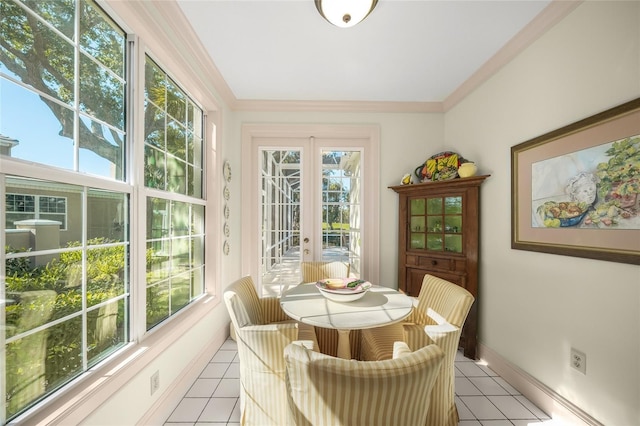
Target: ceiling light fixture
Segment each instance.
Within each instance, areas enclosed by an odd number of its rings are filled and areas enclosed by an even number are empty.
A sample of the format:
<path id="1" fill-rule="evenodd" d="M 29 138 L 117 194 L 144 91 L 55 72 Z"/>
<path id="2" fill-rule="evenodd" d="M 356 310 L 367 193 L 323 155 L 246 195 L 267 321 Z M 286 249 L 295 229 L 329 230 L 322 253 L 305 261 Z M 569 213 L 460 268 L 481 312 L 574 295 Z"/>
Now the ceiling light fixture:
<path id="1" fill-rule="evenodd" d="M 342 28 L 346 28 L 354 26 L 366 18 L 373 10 L 379 0 L 315 0 L 316 7 L 321 15 L 329 22 L 334 25 Z"/>

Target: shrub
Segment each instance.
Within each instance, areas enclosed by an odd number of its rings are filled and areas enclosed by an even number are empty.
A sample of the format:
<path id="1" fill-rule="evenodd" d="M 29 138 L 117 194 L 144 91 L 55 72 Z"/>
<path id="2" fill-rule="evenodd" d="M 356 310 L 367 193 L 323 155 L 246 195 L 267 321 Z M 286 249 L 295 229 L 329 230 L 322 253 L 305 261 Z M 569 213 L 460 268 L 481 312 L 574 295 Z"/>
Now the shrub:
<path id="1" fill-rule="evenodd" d="M 18 300 L 25 293 L 40 290 L 53 290 L 56 294 L 47 307 L 33 303 L 17 303 L 5 307 L 7 337 L 27 331 L 16 328 L 22 318 L 37 315 L 39 311 L 50 310 L 49 322 L 81 312 L 83 304 L 82 281 L 82 251 L 78 249 L 60 253 L 59 257 L 40 267 L 32 267 L 29 257 L 6 259 L 6 293 L 15 293 Z M 39 333 L 46 338 L 46 355 L 44 372 L 43 389 L 31 392 L 26 400 L 16 384 L 22 384 L 34 370 L 41 369 L 43 360 L 25 356 L 25 339 L 20 339 L 6 346 L 6 376 L 9 383 L 5 398 L 12 414 L 23 408 L 42 394 L 70 380 L 83 370 L 82 344 L 83 316 L 78 315 Z M 104 247 L 100 245 L 114 242 L 102 237 L 88 241 L 91 247 L 87 252 L 87 269 L 86 302 L 89 307 L 121 295 L 125 290 L 124 268 L 126 260 L 126 247 L 122 245 Z M 87 313 L 87 326 L 88 358 L 90 365 L 100 359 L 102 354 L 111 352 L 124 342 L 124 309 L 120 309 L 110 318 L 106 328 L 102 313 L 111 310 L 101 308 Z M 31 251 L 5 246 L 7 254 Z M 80 247 L 80 242 L 72 242 L 67 247 Z M 31 328 L 42 324 L 33 324 Z"/>

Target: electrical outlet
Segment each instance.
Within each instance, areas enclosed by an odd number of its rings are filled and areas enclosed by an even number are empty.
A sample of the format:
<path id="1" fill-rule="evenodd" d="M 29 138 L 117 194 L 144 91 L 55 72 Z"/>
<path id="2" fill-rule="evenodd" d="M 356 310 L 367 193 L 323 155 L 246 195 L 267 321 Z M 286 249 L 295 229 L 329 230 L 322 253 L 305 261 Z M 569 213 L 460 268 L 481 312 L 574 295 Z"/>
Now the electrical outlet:
<path id="1" fill-rule="evenodd" d="M 586 375 L 586 354 L 574 348 L 571 348 L 570 359 L 570 364 L 573 368 Z"/>
<path id="2" fill-rule="evenodd" d="M 152 396 L 159 388 L 160 384 L 159 374 L 159 371 L 156 371 L 150 378 L 150 390 Z"/>

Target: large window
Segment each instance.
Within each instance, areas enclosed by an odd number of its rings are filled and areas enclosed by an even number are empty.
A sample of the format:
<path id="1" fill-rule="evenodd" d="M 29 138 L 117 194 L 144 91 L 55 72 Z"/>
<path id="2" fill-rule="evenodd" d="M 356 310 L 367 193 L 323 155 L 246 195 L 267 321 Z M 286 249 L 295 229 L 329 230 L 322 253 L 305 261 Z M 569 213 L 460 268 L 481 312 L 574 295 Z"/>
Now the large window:
<path id="1" fill-rule="evenodd" d="M 204 292 L 204 205 L 202 184 L 203 180 L 203 145 L 202 140 L 203 112 L 169 76 L 148 56 L 145 62 L 145 112 L 144 181 L 147 192 L 146 214 L 147 262 L 146 285 L 147 329 L 150 329 L 188 304 Z"/>
<path id="2" fill-rule="evenodd" d="M 125 91 L 127 80 L 125 63 L 126 35 L 94 2 L 81 0 L 33 1 L 3 0 L 0 4 L 0 154 L 9 165 L 16 159 L 23 162 L 9 174 L 0 174 L 0 193 L 4 202 L 0 212 L 4 246 L 0 252 L 3 284 L 0 288 L 2 341 L 0 387 L 4 392 L 1 404 L 0 424 L 10 419 L 66 384 L 126 344 L 130 339 L 129 211 L 131 188 L 126 182 L 125 167 L 126 138 Z M 84 184 L 81 175 L 92 176 L 90 185 Z M 41 178 L 54 170 L 55 180 Z"/>
<path id="3" fill-rule="evenodd" d="M 205 227 L 203 111 L 174 78 L 148 57 L 136 58 L 124 31 L 93 0 L 0 0 L 0 161 L 8 167 L 0 169 L 0 277 L 0 389 L 0 425 L 5 423 L 52 394 L 138 337 L 129 318 L 146 318 L 146 330 L 157 326 L 204 294 Z M 130 114 L 136 107 L 128 95 L 132 75 L 130 63 L 145 64 L 145 78 L 132 86 L 145 88 L 144 112 Z M 146 235 L 146 243 L 131 244 L 130 235 Z M 132 206 L 142 206 L 139 220 L 131 221 Z M 146 274 L 146 281 L 138 283 L 130 278 Z M 128 135 L 144 133 L 138 143 Z M 146 312 L 131 311 L 144 302 Z M 132 293 L 143 300 L 133 304 Z M 139 286 L 132 292 L 131 282 Z"/>

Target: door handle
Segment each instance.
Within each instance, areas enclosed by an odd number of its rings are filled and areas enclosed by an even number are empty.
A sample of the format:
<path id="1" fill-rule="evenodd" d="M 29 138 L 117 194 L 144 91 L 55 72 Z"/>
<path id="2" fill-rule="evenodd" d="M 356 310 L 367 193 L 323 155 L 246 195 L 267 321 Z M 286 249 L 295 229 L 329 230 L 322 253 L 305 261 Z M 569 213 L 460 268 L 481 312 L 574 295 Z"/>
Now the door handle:
<path id="1" fill-rule="evenodd" d="M 305 237 L 303 241 L 305 242 L 303 243 L 309 243 L 309 238 L 307 237 Z"/>
<path id="2" fill-rule="evenodd" d="M 310 251 L 308 250 L 310 249 L 305 249 L 304 252 L 305 255 L 308 255 Z"/>

